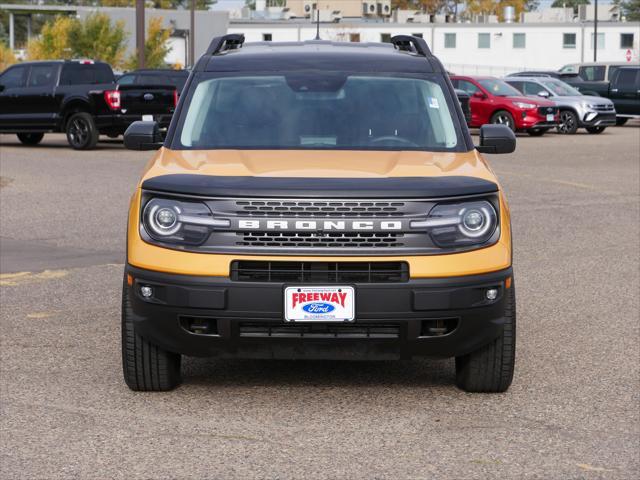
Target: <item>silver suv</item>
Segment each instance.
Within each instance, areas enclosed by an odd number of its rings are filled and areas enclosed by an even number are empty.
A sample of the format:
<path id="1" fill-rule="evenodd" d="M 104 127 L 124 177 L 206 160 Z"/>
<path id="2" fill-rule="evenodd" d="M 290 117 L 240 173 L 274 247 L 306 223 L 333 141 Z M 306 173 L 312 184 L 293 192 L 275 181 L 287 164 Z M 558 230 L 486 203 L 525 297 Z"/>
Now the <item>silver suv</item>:
<path id="1" fill-rule="evenodd" d="M 613 102 L 609 99 L 597 96 L 590 96 L 584 95 L 574 88 L 558 79 L 547 77 L 506 77 L 505 81 L 527 96 L 548 98 L 556 103 L 560 110 L 560 122 L 557 128 L 558 133 L 569 134 L 574 134 L 578 128 L 585 128 L 589 133 L 596 134 L 602 133 L 607 126 L 616 125 L 616 112 Z"/>

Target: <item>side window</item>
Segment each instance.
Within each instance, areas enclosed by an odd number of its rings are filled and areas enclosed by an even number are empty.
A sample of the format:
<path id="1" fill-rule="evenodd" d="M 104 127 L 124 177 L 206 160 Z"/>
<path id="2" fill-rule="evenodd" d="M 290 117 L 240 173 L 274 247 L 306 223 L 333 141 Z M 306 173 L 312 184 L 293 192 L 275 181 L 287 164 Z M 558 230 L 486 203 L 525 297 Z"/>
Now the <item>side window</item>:
<path id="1" fill-rule="evenodd" d="M 25 86 L 27 77 L 28 67 L 26 66 L 18 66 L 8 69 L 0 78 L 0 84 L 4 86 L 5 89 L 13 88 L 17 88 Z"/>
<path id="2" fill-rule="evenodd" d="M 539 92 L 545 90 L 543 87 L 538 84 L 534 82 L 523 82 L 523 93 L 526 95 L 535 95 L 537 96 Z"/>
<path id="3" fill-rule="evenodd" d="M 477 86 L 470 82 L 465 80 L 460 80 L 459 82 L 459 86 L 458 88 L 467 92 L 468 94 L 472 96 L 472 95 L 480 90 Z"/>
<path id="4" fill-rule="evenodd" d="M 613 74 L 622 66 L 620 65 L 610 65 L 608 69 L 607 78 L 608 82 L 609 80 L 610 82 L 613 77 Z"/>
<path id="5" fill-rule="evenodd" d="M 582 79 L 589 81 L 600 81 L 604 80 L 606 66 L 583 66 L 579 68 L 579 74 Z"/>
<path id="6" fill-rule="evenodd" d="M 117 83 L 121 85 L 131 85 L 135 83 L 135 76 L 133 75 L 124 75 L 118 79 Z"/>
<path id="7" fill-rule="evenodd" d="M 630 90 L 635 88 L 636 78 L 637 74 L 640 70 L 630 69 L 619 69 L 617 75 L 614 80 L 614 83 L 617 88 L 625 89 L 625 90 L 629 89 Z"/>
<path id="8" fill-rule="evenodd" d="M 114 83 L 114 79 L 113 74 L 109 66 L 103 64 L 79 63 L 69 63 L 64 65 L 60 81 L 60 85 L 78 85 Z"/>
<path id="9" fill-rule="evenodd" d="M 38 87 L 53 86 L 55 83 L 55 75 L 58 69 L 53 65 L 32 65 L 28 83 L 28 87 Z"/>
<path id="10" fill-rule="evenodd" d="M 509 80 L 507 83 L 515 88 L 519 91 L 523 93 L 524 93 L 523 81 L 515 81 Z"/>

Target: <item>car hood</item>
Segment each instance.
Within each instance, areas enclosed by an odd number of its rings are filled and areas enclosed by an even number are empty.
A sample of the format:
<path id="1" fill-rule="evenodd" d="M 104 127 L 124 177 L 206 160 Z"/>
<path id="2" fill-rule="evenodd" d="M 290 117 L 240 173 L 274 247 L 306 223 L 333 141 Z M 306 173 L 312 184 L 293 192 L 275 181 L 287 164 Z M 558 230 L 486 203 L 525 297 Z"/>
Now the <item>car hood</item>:
<path id="1" fill-rule="evenodd" d="M 567 99 L 573 101 L 584 103 L 595 104 L 614 104 L 611 100 L 607 98 L 599 96 L 585 95 L 579 95 L 575 96 L 569 96 L 557 97 L 558 100 L 563 99 Z"/>
<path id="2" fill-rule="evenodd" d="M 313 178 L 370 178 L 468 176 L 488 180 L 497 184 L 495 176 L 478 151 L 463 152 L 367 151 L 273 150 L 172 150 L 162 147 L 147 165 L 139 185 L 146 180 L 160 175 L 183 174 L 196 174 L 218 176 L 286 177 Z"/>

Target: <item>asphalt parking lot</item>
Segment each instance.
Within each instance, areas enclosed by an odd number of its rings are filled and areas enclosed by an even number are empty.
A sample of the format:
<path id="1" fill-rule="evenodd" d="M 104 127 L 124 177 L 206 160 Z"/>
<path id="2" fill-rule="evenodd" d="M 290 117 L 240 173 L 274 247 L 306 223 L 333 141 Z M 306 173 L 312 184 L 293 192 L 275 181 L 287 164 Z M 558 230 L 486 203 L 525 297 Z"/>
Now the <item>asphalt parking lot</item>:
<path id="1" fill-rule="evenodd" d="M 117 140 L 102 144 L 93 152 L 70 151 L 61 135 L 49 135 L 37 148 L 22 147 L 13 136 L 0 136 L 0 302 L 1 308 L 0 363 L 0 477 L 4 479 L 67 478 L 247 478 L 631 479 L 640 477 L 640 230 L 640 122 L 593 135 L 519 137 L 515 154 L 489 157 L 506 191 L 512 208 L 518 300 L 518 343 L 515 381 L 508 393 L 497 395 L 467 394 L 455 389 L 453 360 L 385 363 L 186 360 L 184 386 L 167 394 L 132 393 L 122 382 L 120 350 L 120 292 L 124 259 L 126 207 L 138 176 L 151 153 L 127 152 Z"/>

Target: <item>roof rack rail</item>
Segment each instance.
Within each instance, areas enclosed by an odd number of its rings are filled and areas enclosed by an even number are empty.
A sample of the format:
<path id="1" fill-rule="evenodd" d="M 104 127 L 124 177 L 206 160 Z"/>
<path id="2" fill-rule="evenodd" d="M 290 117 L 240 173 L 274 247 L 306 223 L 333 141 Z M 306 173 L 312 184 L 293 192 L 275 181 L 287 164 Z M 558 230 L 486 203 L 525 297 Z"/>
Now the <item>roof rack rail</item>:
<path id="1" fill-rule="evenodd" d="M 413 52 L 414 51 L 420 55 L 425 57 L 433 55 L 432 54 L 425 40 L 419 37 L 406 35 L 396 35 L 391 38 L 391 42 L 397 50 Z"/>
<path id="2" fill-rule="evenodd" d="M 215 55 L 222 52 L 229 50 L 233 50 L 241 48 L 245 40 L 244 34 L 228 34 L 223 36 L 213 38 L 206 52 L 207 55 Z"/>

